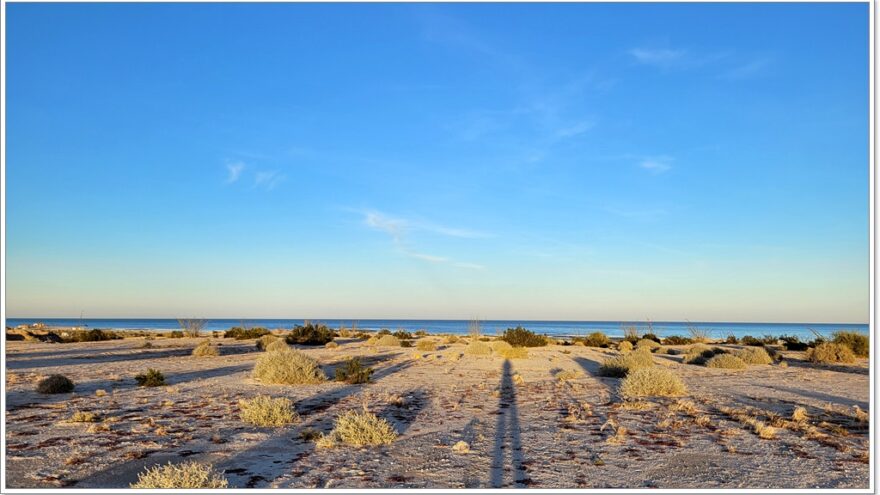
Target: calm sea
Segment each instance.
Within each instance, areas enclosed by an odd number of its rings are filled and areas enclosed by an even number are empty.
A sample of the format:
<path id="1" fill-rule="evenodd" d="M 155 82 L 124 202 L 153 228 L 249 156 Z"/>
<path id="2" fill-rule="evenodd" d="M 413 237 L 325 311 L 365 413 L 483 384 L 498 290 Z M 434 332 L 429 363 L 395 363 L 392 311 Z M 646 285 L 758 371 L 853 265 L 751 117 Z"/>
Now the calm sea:
<path id="1" fill-rule="evenodd" d="M 708 331 L 712 337 L 721 338 L 731 334 L 738 336 L 793 335 L 808 340 L 813 338 L 813 330 L 827 336 L 835 330 L 855 330 L 867 333 L 869 328 L 867 324 L 758 323 L 689 322 L 652 322 L 654 333 L 659 336 L 680 335 L 687 336 L 689 325 Z M 648 329 L 646 322 L 567 321 L 490 320 L 480 321 L 482 333 L 488 335 L 500 333 L 507 328 L 520 325 L 537 333 L 562 336 L 579 335 L 595 331 L 601 331 L 612 337 L 623 337 L 623 326 L 636 326 L 642 333 Z M 171 330 L 180 328 L 176 319 L 118 319 L 8 318 L 5 325 L 12 326 L 41 322 L 49 326 L 70 327 L 82 325 L 93 328 L 128 330 L 145 329 Z M 469 320 L 364 320 L 314 319 L 335 328 L 341 326 L 350 327 L 355 323 L 359 329 L 374 330 L 385 328 L 393 330 L 402 329 L 410 331 L 425 330 L 432 333 L 468 334 Z M 300 319 L 210 319 L 206 326 L 206 330 L 223 330 L 244 324 L 251 327 L 290 328 L 305 321 Z"/>

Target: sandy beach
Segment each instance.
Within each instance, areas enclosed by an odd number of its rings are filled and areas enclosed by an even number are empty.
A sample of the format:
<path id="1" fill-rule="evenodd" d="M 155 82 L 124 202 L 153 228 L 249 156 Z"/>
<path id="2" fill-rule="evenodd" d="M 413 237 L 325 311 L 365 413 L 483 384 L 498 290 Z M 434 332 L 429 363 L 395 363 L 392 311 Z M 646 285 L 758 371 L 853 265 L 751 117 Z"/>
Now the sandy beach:
<path id="1" fill-rule="evenodd" d="M 868 488 L 868 423 L 860 414 L 869 410 L 868 359 L 849 365 L 817 365 L 804 360 L 804 352 L 780 351 L 785 364 L 754 365 L 742 370 L 715 369 L 682 363 L 682 355 L 653 353 L 654 364 L 677 373 L 688 389 L 686 396 L 624 400 L 619 393 L 621 379 L 598 376 L 602 360 L 619 354 L 617 350 L 570 345 L 529 348 L 526 360 L 464 355 L 465 343 L 446 344 L 442 337 L 427 336 L 438 343 L 436 351 L 422 352 L 414 348 L 368 346 L 364 340 L 337 337 L 338 348 L 293 346 L 319 362 L 330 380 L 310 385 L 264 385 L 251 378 L 255 362 L 261 354 L 253 340 L 209 339 L 220 347 L 220 357 L 195 357 L 190 354 L 200 339 L 143 338 L 65 344 L 8 340 L 6 358 L 6 475 L 9 488 L 127 488 L 147 466 L 189 460 L 212 464 L 228 478 L 230 488 L 481 488 L 502 487 L 563 488 Z M 399 435 L 391 444 L 376 447 L 317 449 L 312 435 L 332 430 L 335 419 L 345 411 L 365 409 L 390 422 Z M 290 398 L 301 418 L 296 424 L 280 427 L 256 427 L 239 420 L 239 401 L 259 395 Z M 353 385 L 332 381 L 334 368 L 350 357 L 359 357 L 375 370 L 370 383 Z M 61 373 L 77 384 L 73 393 L 46 395 L 34 391 L 41 377 Z M 133 378 L 152 367 L 166 375 L 167 387 L 139 387 Z M 75 410 L 98 414 L 98 423 L 68 423 Z M 755 419 L 774 427 L 772 438 L 761 438 L 750 424 Z M 790 421 L 796 406 L 806 410 L 806 421 Z M 662 352 L 675 352 L 688 346 L 667 346 Z M 558 378 L 563 371 L 572 371 L 570 380 Z M 719 345 L 732 350 L 742 346 Z"/>

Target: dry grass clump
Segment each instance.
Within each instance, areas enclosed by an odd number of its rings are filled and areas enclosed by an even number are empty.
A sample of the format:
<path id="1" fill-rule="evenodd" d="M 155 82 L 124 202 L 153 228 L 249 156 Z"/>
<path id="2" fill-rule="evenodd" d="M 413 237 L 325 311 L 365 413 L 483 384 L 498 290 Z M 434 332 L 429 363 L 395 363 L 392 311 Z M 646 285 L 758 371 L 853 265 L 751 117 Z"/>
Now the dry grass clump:
<path id="1" fill-rule="evenodd" d="M 190 489 L 207 488 L 218 489 L 227 488 L 228 483 L 222 473 L 215 471 L 212 465 L 190 461 L 177 464 L 169 464 L 162 466 L 155 466 L 139 474 L 137 482 L 130 485 L 133 489 Z"/>
<path id="2" fill-rule="evenodd" d="M 644 339 L 644 338 L 637 341 L 636 346 L 637 349 L 646 348 L 651 351 L 652 351 L 661 347 L 659 343 L 653 340 L 649 339 Z"/>
<path id="3" fill-rule="evenodd" d="M 50 394 L 69 393 L 73 391 L 75 387 L 74 383 L 69 379 L 63 375 L 57 374 L 53 374 L 39 381 L 36 388 L 36 392 L 44 394 Z"/>
<path id="4" fill-rule="evenodd" d="M 736 351 L 732 354 L 739 358 L 748 365 L 763 365 L 772 363 L 773 359 L 763 347 L 748 347 Z"/>
<path id="5" fill-rule="evenodd" d="M 271 334 L 267 334 L 262 336 L 258 338 L 255 344 L 256 348 L 260 351 L 267 351 L 270 344 L 275 342 L 283 340 L 276 336 Z"/>
<path id="6" fill-rule="evenodd" d="M 335 349 L 339 347 L 339 344 L 335 342 L 332 341 L 325 344 L 325 348 L 330 349 Z"/>
<path id="7" fill-rule="evenodd" d="M 317 448 L 331 448 L 340 443 L 358 447 L 385 445 L 392 443 L 396 439 L 397 434 L 388 422 L 366 411 L 360 412 L 351 410 L 344 413 L 336 420 L 334 428 L 328 435 L 321 436 L 316 443 Z"/>
<path id="8" fill-rule="evenodd" d="M 715 355 L 715 353 L 712 348 L 704 344 L 698 343 L 688 348 L 685 354 L 682 362 L 686 364 L 693 364 L 698 365 L 705 364 L 706 361 Z"/>
<path id="9" fill-rule="evenodd" d="M 807 353 L 807 357 L 811 362 L 823 364 L 844 363 L 855 363 L 856 357 L 852 350 L 846 345 L 835 343 L 822 343 L 811 349 Z"/>
<path id="10" fill-rule="evenodd" d="M 776 432 L 775 428 L 769 426 L 764 423 L 760 421 L 756 421 L 753 425 L 754 430 L 758 437 L 762 439 L 771 439 L 775 438 Z"/>
<path id="11" fill-rule="evenodd" d="M 680 396 L 685 394 L 687 390 L 685 386 L 677 376 L 669 370 L 662 368 L 655 368 L 646 368 L 636 369 L 627 374 L 626 378 L 621 382 L 620 391 L 621 395 L 626 398 L 633 398 L 655 396 Z"/>
<path id="12" fill-rule="evenodd" d="M 796 406 L 793 411 L 791 417 L 793 421 L 798 422 L 803 422 L 807 420 L 808 416 L 807 412 L 805 408 L 800 406 Z"/>
<path id="13" fill-rule="evenodd" d="M 832 334 L 833 338 L 832 342 L 838 344 L 844 345 L 850 348 L 857 357 L 868 357 L 870 344 L 868 335 L 859 332 L 851 331 L 837 331 Z"/>
<path id="14" fill-rule="evenodd" d="M 480 356 L 489 356 L 492 352 L 492 347 L 488 344 L 484 342 L 478 341 L 473 341 L 467 345 L 464 351 L 465 355 Z"/>
<path id="15" fill-rule="evenodd" d="M 452 450 L 453 452 L 461 454 L 465 454 L 470 452 L 470 446 L 466 441 L 460 441 L 453 445 Z"/>
<path id="16" fill-rule="evenodd" d="M 267 352 L 273 352 L 290 350 L 290 348 L 284 339 L 277 338 L 266 345 L 265 350 Z"/>
<path id="17" fill-rule="evenodd" d="M 496 354 L 501 357 L 505 359 L 524 359 L 528 358 L 528 352 L 526 348 L 522 347 L 510 347 L 508 348 L 503 348 L 496 350 Z"/>
<path id="18" fill-rule="evenodd" d="M 566 381 L 578 378 L 581 374 L 577 371 L 571 370 L 564 370 L 559 372 L 554 376 L 560 381 Z"/>
<path id="19" fill-rule="evenodd" d="M 146 372 L 135 376 L 135 380 L 139 386 L 150 387 L 165 386 L 166 384 L 164 375 L 158 370 L 151 368 L 149 368 Z"/>
<path id="20" fill-rule="evenodd" d="M 267 384 L 309 384 L 320 383 L 326 380 L 326 377 L 316 361 L 300 352 L 289 348 L 282 350 L 266 352 L 257 359 L 253 372 L 253 377 L 260 382 Z"/>
<path id="21" fill-rule="evenodd" d="M 617 377 L 624 377 L 630 372 L 637 369 L 652 367 L 654 364 L 652 356 L 650 352 L 646 347 L 635 351 L 606 359 L 600 367 L 599 372 L 600 376 Z"/>
<path id="22" fill-rule="evenodd" d="M 196 357 L 208 357 L 219 356 L 220 352 L 218 347 L 210 344 L 209 341 L 203 341 L 197 346 L 193 349 L 192 355 Z"/>
<path id="23" fill-rule="evenodd" d="M 618 345 L 618 350 L 622 353 L 627 353 L 632 351 L 633 349 L 633 345 L 631 342 L 627 341 L 621 341 Z"/>
<path id="24" fill-rule="evenodd" d="M 499 351 L 511 349 L 513 346 L 507 342 L 500 340 L 496 340 L 489 344 L 494 352 L 498 353 Z"/>
<path id="25" fill-rule="evenodd" d="M 376 346 L 385 347 L 400 347 L 401 343 L 399 339 L 392 335 L 383 335 L 379 337 L 371 344 L 370 343 L 373 339 L 368 340 L 367 344 Z"/>
<path id="26" fill-rule="evenodd" d="M 71 417 L 66 421 L 73 423 L 94 423 L 98 422 L 100 418 L 97 414 L 91 412 L 81 411 L 75 411 Z"/>
<path id="27" fill-rule="evenodd" d="M 516 385 L 520 385 L 524 384 L 525 381 L 523 377 L 518 373 L 514 373 L 512 376 L 512 382 Z"/>
<path id="28" fill-rule="evenodd" d="M 448 335 L 450 336 L 446 336 L 445 340 L 446 344 L 454 344 L 460 341 L 460 337 L 453 335 Z"/>
<path id="29" fill-rule="evenodd" d="M 240 417 L 243 422 L 260 426 L 272 426 L 276 427 L 297 422 L 299 420 L 299 416 L 295 410 L 291 401 L 287 398 L 273 398 L 265 395 L 261 395 L 249 400 L 244 399 L 239 401 L 240 410 Z"/>
<path id="30" fill-rule="evenodd" d="M 437 345 L 435 341 L 431 340 L 422 339 L 417 342 L 416 348 L 420 351 L 425 352 L 436 351 Z"/>
<path id="31" fill-rule="evenodd" d="M 748 367 L 747 363 L 737 356 L 729 354 L 720 354 L 714 356 L 706 361 L 705 366 L 709 368 L 734 369 L 745 369 Z"/>
<path id="32" fill-rule="evenodd" d="M 101 389 L 97 389 L 95 392 L 96 397 L 103 397 L 107 395 L 107 393 L 105 390 Z"/>

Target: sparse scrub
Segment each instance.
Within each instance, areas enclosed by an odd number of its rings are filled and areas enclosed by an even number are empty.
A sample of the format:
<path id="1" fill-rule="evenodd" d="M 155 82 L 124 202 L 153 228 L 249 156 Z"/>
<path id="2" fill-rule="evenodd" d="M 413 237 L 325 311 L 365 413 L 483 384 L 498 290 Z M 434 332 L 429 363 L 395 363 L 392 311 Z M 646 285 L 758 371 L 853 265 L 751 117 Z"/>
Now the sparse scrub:
<path id="1" fill-rule="evenodd" d="M 371 368 L 363 366 L 359 358 L 353 358 L 348 360 L 344 366 L 338 367 L 335 371 L 335 379 L 338 381 L 342 381 L 351 384 L 357 384 L 368 383 L 374 370 Z"/>
<path id="2" fill-rule="evenodd" d="M 392 443 L 396 439 L 397 434 L 388 422 L 368 412 L 347 411 L 336 420 L 334 428 L 330 433 L 319 438 L 315 445 L 319 448 L 331 448 L 340 443 L 358 447 L 385 445 Z"/>
<path id="3" fill-rule="evenodd" d="M 574 338 L 573 341 L 582 343 L 582 345 L 589 347 L 593 347 L 606 348 L 610 346 L 611 342 L 609 338 L 605 334 L 601 332 L 594 332 L 582 338 Z"/>
<path id="4" fill-rule="evenodd" d="M 870 342 L 868 336 L 863 333 L 852 331 L 841 331 L 837 331 L 832 334 L 832 343 L 848 346 L 857 357 L 868 357 L 869 355 Z"/>
<path id="5" fill-rule="evenodd" d="M 416 347 L 419 351 L 426 352 L 436 351 L 437 347 L 436 342 L 429 340 L 422 339 L 418 341 Z"/>
<path id="6" fill-rule="evenodd" d="M 547 341 L 545 337 L 537 334 L 522 327 L 518 326 L 519 327 L 506 329 L 503 334 L 499 339 L 504 341 L 513 346 L 522 347 L 539 347 L 547 345 Z"/>
<path id="7" fill-rule="evenodd" d="M 856 361 L 856 357 L 852 350 L 846 345 L 831 342 L 827 342 L 818 345 L 807 352 L 807 358 L 814 363 L 824 364 L 845 363 L 852 363 Z"/>
<path id="8" fill-rule="evenodd" d="M 164 375 L 158 370 L 151 368 L 149 368 L 145 373 L 136 375 L 135 380 L 139 386 L 150 387 L 165 386 L 166 384 Z"/>
<path id="9" fill-rule="evenodd" d="M 285 338 L 288 344 L 309 345 L 324 345 L 332 340 L 336 335 L 330 328 L 323 324 L 317 324 L 307 321 L 302 325 L 296 325 Z"/>
<path id="10" fill-rule="evenodd" d="M 36 392 L 43 394 L 50 394 L 69 393 L 73 391 L 75 387 L 74 383 L 68 378 L 63 375 L 57 374 L 53 374 L 39 381 L 36 388 Z"/>
<path id="11" fill-rule="evenodd" d="M 91 412 L 81 411 L 75 411 L 72 416 L 68 420 L 68 422 L 75 423 L 94 423 L 98 422 L 100 418 L 97 414 Z"/>
<path id="12" fill-rule="evenodd" d="M 800 341 L 800 339 L 796 336 L 792 336 L 784 335 L 779 338 L 783 343 L 783 347 L 787 350 L 792 351 L 804 351 L 809 348 L 809 344 Z"/>
<path id="13" fill-rule="evenodd" d="M 715 355 L 706 361 L 705 366 L 708 368 L 733 369 L 745 369 L 748 367 L 747 363 L 737 356 L 730 354 L 718 354 L 720 355 Z"/>
<path id="14" fill-rule="evenodd" d="M 101 389 L 97 389 L 95 392 L 96 397 L 103 397 L 107 395 L 107 393 L 105 390 Z"/>
<path id="15" fill-rule="evenodd" d="M 634 345 L 639 339 L 639 335 L 638 330 L 635 326 L 623 326 L 624 340 L 625 341 L 629 342 Z"/>
<path id="16" fill-rule="evenodd" d="M 632 351 L 633 349 L 633 345 L 630 341 L 626 340 L 622 341 L 618 344 L 618 351 L 622 353 L 627 353 Z"/>
<path id="17" fill-rule="evenodd" d="M 760 365 L 771 364 L 773 360 L 766 350 L 762 347 L 748 347 L 733 352 L 733 355 L 739 358 L 748 365 Z"/>
<path id="18" fill-rule="evenodd" d="M 748 346 L 763 346 L 763 342 L 759 339 L 749 335 L 746 335 L 740 339 L 740 344 Z"/>
<path id="19" fill-rule="evenodd" d="M 239 401 L 240 411 L 240 417 L 243 422 L 260 426 L 267 426 L 276 427 L 281 426 L 299 421 L 299 416 L 295 410 L 292 402 L 287 398 L 273 398 L 265 395 L 261 395 L 249 400 L 244 399 Z"/>
<path id="20" fill-rule="evenodd" d="M 325 344 L 325 348 L 330 349 L 335 349 L 339 347 L 339 344 L 335 342 L 332 341 Z"/>
<path id="21" fill-rule="evenodd" d="M 496 354 L 500 357 L 506 359 L 524 359 L 528 358 L 528 350 L 523 347 L 510 347 L 506 348 L 495 349 Z"/>
<path id="22" fill-rule="evenodd" d="M 313 384 L 325 381 L 326 377 L 316 361 L 300 352 L 288 348 L 280 351 L 269 351 L 263 354 L 257 359 L 253 372 L 253 377 L 260 382 L 267 384 Z"/>
<path id="23" fill-rule="evenodd" d="M 664 338 L 662 341 L 662 344 L 667 345 L 689 345 L 693 343 L 693 341 L 691 338 L 675 335 Z"/>
<path id="24" fill-rule="evenodd" d="M 61 341 L 64 343 L 89 342 L 123 339 L 123 336 L 115 332 L 99 329 L 92 329 L 90 330 L 78 330 L 68 331 L 62 336 Z"/>
<path id="25" fill-rule="evenodd" d="M 791 417 L 792 421 L 799 422 L 803 422 L 807 420 L 808 416 L 807 412 L 805 408 L 800 406 L 796 406 L 793 411 Z"/>
<path id="26" fill-rule="evenodd" d="M 475 341 L 468 344 L 465 349 L 464 352 L 465 355 L 478 356 L 487 356 L 492 353 L 492 349 L 490 345 L 486 343 L 479 341 Z"/>
<path id="27" fill-rule="evenodd" d="M 192 355 L 196 357 L 208 357 L 219 356 L 220 352 L 218 347 L 210 344 L 208 341 L 204 341 L 197 346 L 196 346 L 192 352 Z"/>
<path id="28" fill-rule="evenodd" d="M 599 376 L 618 377 L 624 377 L 634 370 L 643 368 L 652 367 L 654 364 L 652 356 L 648 350 L 643 348 L 635 351 L 606 359 L 600 367 L 599 372 Z"/>
<path id="29" fill-rule="evenodd" d="M 688 330 L 691 340 L 696 343 L 704 343 L 709 342 L 710 338 L 710 331 L 696 327 L 692 325 L 688 325 Z"/>
<path id="30" fill-rule="evenodd" d="M 281 351 L 290 350 L 290 348 L 284 339 L 277 338 L 266 345 L 265 352 L 274 352 Z"/>
<path id="31" fill-rule="evenodd" d="M 575 379 L 579 377 L 580 373 L 574 370 L 564 370 L 559 372 L 554 376 L 560 381 L 566 381 Z"/>
<path id="32" fill-rule="evenodd" d="M 682 363 L 689 364 L 701 365 L 706 363 L 709 359 L 715 355 L 714 350 L 705 344 L 695 344 L 689 348 L 685 354 Z"/>
<path id="33" fill-rule="evenodd" d="M 497 353 L 501 350 L 510 349 L 514 347 L 505 341 L 501 340 L 497 340 L 492 342 L 489 344 L 492 348 L 493 351 Z"/>
<path id="34" fill-rule="evenodd" d="M 232 327 L 232 328 L 224 332 L 224 338 L 231 338 L 237 340 L 243 340 L 256 339 L 270 334 L 268 329 L 261 327 L 250 328 Z"/>
<path id="35" fill-rule="evenodd" d="M 459 342 L 460 338 L 458 336 L 452 335 L 448 335 L 450 336 L 446 336 L 445 340 L 446 344 L 454 344 Z"/>
<path id="36" fill-rule="evenodd" d="M 400 343 L 400 347 L 408 348 L 412 348 L 413 346 L 413 344 L 411 340 L 401 340 Z"/>
<path id="37" fill-rule="evenodd" d="M 654 340 L 650 339 L 644 339 L 644 338 L 637 341 L 636 346 L 637 349 L 645 348 L 651 351 L 660 347 L 660 344 Z"/>
<path id="38" fill-rule="evenodd" d="M 628 398 L 633 398 L 655 396 L 680 396 L 686 394 L 686 388 L 677 375 L 668 369 L 651 367 L 632 370 L 623 380 L 620 387 L 620 392 L 623 397 Z"/>
<path id="39" fill-rule="evenodd" d="M 191 461 L 187 461 L 179 464 L 169 464 L 162 466 L 155 466 L 139 474 L 137 483 L 131 484 L 131 488 L 140 489 L 194 489 L 203 488 L 220 489 L 227 488 L 228 483 L 222 473 L 215 471 L 212 465 L 199 463 Z"/>
<path id="40" fill-rule="evenodd" d="M 396 337 L 400 340 L 413 340 L 413 335 L 409 332 L 401 329 L 392 333 L 392 335 Z"/>
<path id="41" fill-rule="evenodd" d="M 375 345 L 381 347 L 401 347 L 401 341 L 396 337 L 392 335 L 383 335 L 376 340 Z"/>
<path id="42" fill-rule="evenodd" d="M 266 351 L 268 347 L 271 343 L 276 342 L 282 340 L 278 337 L 270 334 L 265 335 L 261 336 L 257 339 L 256 344 L 256 348 L 260 351 Z"/>

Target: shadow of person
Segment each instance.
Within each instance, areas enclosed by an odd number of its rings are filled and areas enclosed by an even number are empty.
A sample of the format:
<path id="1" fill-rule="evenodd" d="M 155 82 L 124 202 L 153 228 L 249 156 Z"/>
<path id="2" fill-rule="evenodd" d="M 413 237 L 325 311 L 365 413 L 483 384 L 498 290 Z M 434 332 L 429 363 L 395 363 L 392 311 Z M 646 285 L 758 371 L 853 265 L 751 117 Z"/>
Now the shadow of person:
<path id="1" fill-rule="evenodd" d="M 528 480 L 524 471 L 520 430 L 517 407 L 516 392 L 511 371 L 511 364 L 509 360 L 504 360 L 500 389 L 498 418 L 496 423 L 495 438 L 490 476 L 490 483 L 493 488 L 499 488 L 505 485 L 505 472 L 512 472 L 512 483 L 514 487 L 525 487 Z M 505 469 L 505 457 L 510 457 L 510 466 Z"/>

